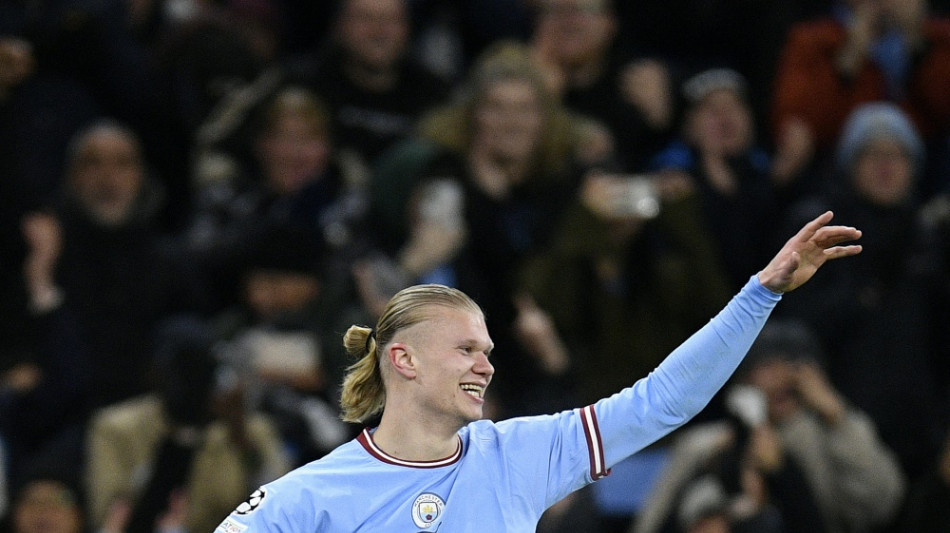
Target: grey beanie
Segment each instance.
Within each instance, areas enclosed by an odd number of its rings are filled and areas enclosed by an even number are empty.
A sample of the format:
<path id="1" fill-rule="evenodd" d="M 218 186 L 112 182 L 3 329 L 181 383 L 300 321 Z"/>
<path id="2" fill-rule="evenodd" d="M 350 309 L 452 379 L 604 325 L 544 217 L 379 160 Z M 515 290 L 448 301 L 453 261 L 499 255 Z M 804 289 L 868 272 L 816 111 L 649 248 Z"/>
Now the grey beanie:
<path id="1" fill-rule="evenodd" d="M 895 140 L 901 143 L 911 157 L 916 169 L 920 170 L 924 159 L 924 144 L 916 128 L 902 110 L 895 105 L 887 102 L 871 102 L 857 107 L 849 116 L 840 135 L 836 156 L 836 162 L 839 170 L 848 171 L 855 162 L 857 157 L 869 142 L 882 138 Z"/>
<path id="2" fill-rule="evenodd" d="M 746 80 L 738 71 L 726 68 L 715 68 L 706 70 L 692 76 L 684 82 L 681 89 L 684 97 L 690 105 L 695 105 L 717 90 L 728 90 L 734 92 L 744 98 L 746 90 Z"/>
<path id="3" fill-rule="evenodd" d="M 825 361 L 824 348 L 818 334 L 810 325 L 801 320 L 789 318 L 775 318 L 767 322 L 751 346 L 746 356 L 735 373 L 737 378 L 744 378 L 751 370 L 759 365 L 770 361 L 781 360 L 793 362 L 812 362 L 824 367 Z"/>
<path id="4" fill-rule="evenodd" d="M 682 529 L 686 530 L 698 524 L 702 519 L 719 514 L 728 515 L 729 500 L 721 482 L 712 475 L 707 474 L 691 482 L 684 490 L 677 512 L 677 519 Z"/>

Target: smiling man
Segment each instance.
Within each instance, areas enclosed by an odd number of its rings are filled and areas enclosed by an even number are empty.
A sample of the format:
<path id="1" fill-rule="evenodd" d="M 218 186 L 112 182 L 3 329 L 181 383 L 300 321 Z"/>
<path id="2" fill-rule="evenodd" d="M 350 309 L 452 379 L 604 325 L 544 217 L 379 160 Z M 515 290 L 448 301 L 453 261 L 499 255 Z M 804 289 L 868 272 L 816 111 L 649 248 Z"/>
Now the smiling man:
<path id="1" fill-rule="evenodd" d="M 439 285 L 419 285 L 405 289 L 393 296 L 374 329 L 352 325 L 343 339 L 348 353 L 358 359 L 344 379 L 342 401 L 344 419 L 363 423 L 382 413 L 379 423 L 328 455 L 260 488 L 219 526 L 218 533 L 263 532 L 376 532 L 465 531 L 533 532 L 544 510 L 576 490 L 608 474 L 610 467 L 685 423 L 706 405 L 737 367 L 782 294 L 806 282 L 826 260 L 858 254 L 861 246 L 841 244 L 861 237 L 859 230 L 844 226 L 827 226 L 833 215 L 828 211 L 803 227 L 716 317 L 679 347 L 647 377 L 612 396 L 582 408 L 544 416 L 518 418 L 497 422 L 483 419 L 484 396 L 495 370 L 488 358 L 493 348 L 480 307 L 461 291 Z"/>

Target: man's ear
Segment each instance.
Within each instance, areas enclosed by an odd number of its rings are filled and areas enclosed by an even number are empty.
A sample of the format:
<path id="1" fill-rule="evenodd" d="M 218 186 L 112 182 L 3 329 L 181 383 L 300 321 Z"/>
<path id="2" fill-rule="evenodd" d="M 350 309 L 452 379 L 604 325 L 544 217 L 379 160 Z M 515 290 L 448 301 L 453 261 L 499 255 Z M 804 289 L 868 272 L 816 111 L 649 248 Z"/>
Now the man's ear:
<path id="1" fill-rule="evenodd" d="M 386 354 L 393 369 L 399 374 L 408 379 L 414 379 L 416 376 L 416 360 L 412 352 L 412 347 L 404 343 L 395 342 L 389 345 L 386 351 Z"/>

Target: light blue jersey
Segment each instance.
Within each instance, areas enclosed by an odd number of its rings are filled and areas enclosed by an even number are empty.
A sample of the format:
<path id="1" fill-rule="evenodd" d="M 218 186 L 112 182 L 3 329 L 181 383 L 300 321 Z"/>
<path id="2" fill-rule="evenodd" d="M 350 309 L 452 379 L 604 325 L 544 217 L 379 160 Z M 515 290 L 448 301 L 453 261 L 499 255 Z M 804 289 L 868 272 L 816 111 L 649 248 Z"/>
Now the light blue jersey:
<path id="1" fill-rule="evenodd" d="M 780 296 L 764 288 L 754 276 L 741 292 L 712 320 L 675 350 L 654 372 L 624 390 L 593 405 L 552 415 L 517 418 L 496 423 L 485 420 L 471 423 L 459 431 L 458 450 L 451 456 L 438 461 L 418 462 L 399 460 L 376 447 L 369 429 L 321 459 L 301 467 L 256 491 L 216 528 L 216 533 L 327 533 L 382 532 L 400 533 L 435 532 L 534 532 L 541 513 L 568 494 L 608 474 L 610 467 L 674 430 L 696 415 L 728 380 L 748 350 Z"/>

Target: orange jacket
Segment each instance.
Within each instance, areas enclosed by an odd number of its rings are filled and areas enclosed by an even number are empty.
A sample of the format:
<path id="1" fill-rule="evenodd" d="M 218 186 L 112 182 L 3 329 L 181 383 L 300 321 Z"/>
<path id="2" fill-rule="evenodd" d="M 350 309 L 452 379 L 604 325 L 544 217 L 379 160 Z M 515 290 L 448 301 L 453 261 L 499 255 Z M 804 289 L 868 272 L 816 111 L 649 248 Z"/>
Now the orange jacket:
<path id="1" fill-rule="evenodd" d="M 836 142 L 841 128 L 849 113 L 858 105 L 865 102 L 887 99 L 885 80 L 881 71 L 872 61 L 865 61 L 853 79 L 846 79 L 839 74 L 836 67 L 836 57 L 846 42 L 846 29 L 832 18 L 798 24 L 790 32 L 777 69 L 773 98 L 772 123 L 776 136 L 787 118 L 798 116 L 811 126 L 818 148 L 832 148 Z M 950 124 L 950 19 L 931 19 L 924 23 L 924 48 L 912 61 L 903 98 L 897 102 L 911 117 L 925 138 L 945 132 Z"/>

